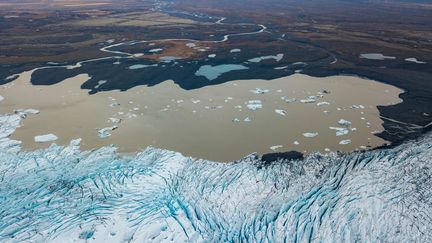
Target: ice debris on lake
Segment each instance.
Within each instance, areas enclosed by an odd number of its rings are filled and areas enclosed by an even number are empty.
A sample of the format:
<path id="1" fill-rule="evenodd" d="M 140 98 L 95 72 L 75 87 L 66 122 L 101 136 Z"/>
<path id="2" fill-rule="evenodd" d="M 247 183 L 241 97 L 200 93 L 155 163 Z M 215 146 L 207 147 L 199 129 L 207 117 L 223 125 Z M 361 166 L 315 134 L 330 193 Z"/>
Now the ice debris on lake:
<path id="1" fill-rule="evenodd" d="M 252 110 L 254 111 L 262 108 L 263 106 L 261 100 L 250 100 L 245 103 L 248 109 Z"/>
<path id="2" fill-rule="evenodd" d="M 107 138 L 111 136 L 111 133 L 110 132 L 117 129 L 118 127 L 117 125 L 113 125 L 115 126 L 107 127 L 103 128 L 98 130 L 98 136 L 101 138 Z"/>
<path id="3" fill-rule="evenodd" d="M 270 149 L 274 151 L 276 151 L 284 147 L 281 145 L 273 145 L 275 146 L 271 146 Z"/>
<path id="4" fill-rule="evenodd" d="M 55 141 L 59 138 L 56 135 L 52 134 L 47 134 L 43 135 L 39 135 L 34 137 L 34 141 L 38 143 L 42 143 Z"/>
<path id="5" fill-rule="evenodd" d="M 4 97 L 0 95 L 0 101 L 3 101 L 4 99 Z"/>
<path id="6" fill-rule="evenodd" d="M 318 136 L 318 132 L 306 132 L 308 133 L 303 133 L 303 136 L 307 138 L 312 138 Z"/>
<path id="7" fill-rule="evenodd" d="M 236 49 L 232 49 L 231 48 L 230 53 L 236 53 L 241 52 L 241 49 L 240 49 L 234 48 Z"/>
<path id="8" fill-rule="evenodd" d="M 340 119 L 338 122 L 338 124 L 340 124 L 342 126 L 350 126 L 352 123 L 349 121 L 344 119 Z"/>
<path id="9" fill-rule="evenodd" d="M 419 64 L 426 64 L 426 62 L 420 61 L 415 58 L 406 58 L 405 61 L 411 62 Z"/>
<path id="10" fill-rule="evenodd" d="M 317 98 L 316 96 L 310 96 L 305 99 L 301 99 L 300 102 L 303 103 L 315 103 Z"/>
<path id="11" fill-rule="evenodd" d="M 351 140 L 349 139 L 345 139 L 347 140 L 342 140 L 338 143 L 341 145 L 347 145 L 351 143 Z"/>
<path id="12" fill-rule="evenodd" d="M 380 53 L 366 53 L 364 54 L 360 54 L 360 58 L 374 60 L 379 60 L 392 59 L 396 59 L 396 57 L 390 56 L 386 56 Z"/>
<path id="13" fill-rule="evenodd" d="M 317 107 L 318 106 L 330 105 L 330 103 L 328 102 L 322 101 L 324 102 L 321 102 L 317 103 Z"/>
<path id="14" fill-rule="evenodd" d="M 235 242 L 239 241 L 264 242 L 373 242 L 378 240 L 385 242 L 432 242 L 432 199 L 429 195 L 432 187 L 432 137 L 430 133 L 422 138 L 410 141 L 392 148 L 346 154 L 311 154 L 300 160 L 276 162 L 265 166 L 258 156 L 252 155 L 233 163 L 219 163 L 203 160 L 196 161 L 179 153 L 153 148 L 149 148 L 134 155 L 118 155 L 115 147 L 109 146 L 92 151 L 80 151 L 80 140 L 72 140 L 69 146 L 53 145 L 49 148 L 17 153 L 9 150 L 9 145 L 0 143 L 0 173 L 2 181 L 0 185 L 0 242 L 66 242 L 70 241 L 121 242 L 160 242 L 164 241 L 189 242 Z M 15 130 L 22 118 L 19 113 L 0 116 L 0 137 L 7 139 L 10 129 Z"/>
<path id="15" fill-rule="evenodd" d="M 280 98 L 287 103 L 291 103 L 296 101 L 296 99 L 295 98 L 291 98 L 287 96 L 284 96 Z"/>
<path id="16" fill-rule="evenodd" d="M 255 88 L 255 89 L 249 91 L 255 94 L 264 94 L 270 92 L 270 90 L 268 89 Z"/>
<path id="17" fill-rule="evenodd" d="M 275 109 L 275 112 L 280 115 L 285 116 L 286 116 L 287 112 L 285 110 L 279 109 Z"/>
<path id="18" fill-rule="evenodd" d="M 343 127 L 344 128 L 338 127 L 328 127 L 332 130 L 336 130 L 336 136 L 341 136 L 346 135 L 350 132 L 349 131 L 347 128 Z"/>

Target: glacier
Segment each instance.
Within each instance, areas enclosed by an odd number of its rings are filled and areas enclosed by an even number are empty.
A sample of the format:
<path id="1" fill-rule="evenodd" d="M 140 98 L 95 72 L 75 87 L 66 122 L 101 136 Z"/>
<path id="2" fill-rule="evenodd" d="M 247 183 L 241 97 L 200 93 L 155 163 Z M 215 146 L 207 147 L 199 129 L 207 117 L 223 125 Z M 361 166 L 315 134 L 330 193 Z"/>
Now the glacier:
<path id="1" fill-rule="evenodd" d="M 114 146 L 107 146 L 91 151 L 82 151 L 79 146 L 80 140 L 74 140 L 67 146 L 52 145 L 48 148 L 29 151 L 19 150 L 20 143 L 9 139 L 9 135 L 18 127 L 25 114 L 21 113 L 0 116 L 0 242 L 9 242 L 238 242 L 432 242 L 432 148 L 432 135 L 427 134 L 421 138 L 391 148 L 345 154 L 332 153 L 307 155 L 301 160 L 281 160 L 270 163 L 263 162 L 258 155 L 253 154 L 233 163 L 220 163 L 186 157 L 176 152 L 151 147 L 134 155 L 120 155 Z"/>

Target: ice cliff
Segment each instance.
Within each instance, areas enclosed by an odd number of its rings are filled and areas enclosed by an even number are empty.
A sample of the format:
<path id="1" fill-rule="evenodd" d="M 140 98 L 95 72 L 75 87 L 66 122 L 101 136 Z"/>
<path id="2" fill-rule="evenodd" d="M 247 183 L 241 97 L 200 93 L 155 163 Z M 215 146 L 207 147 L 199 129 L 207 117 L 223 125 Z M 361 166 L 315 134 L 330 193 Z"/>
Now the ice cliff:
<path id="1" fill-rule="evenodd" d="M 119 156 L 114 147 L 103 147 L 94 151 L 80 151 L 78 139 L 65 147 L 53 145 L 49 148 L 27 152 L 19 152 L 19 142 L 10 140 L 8 136 L 26 115 L 20 113 L 0 116 L 0 242 L 30 241 L 35 242 L 67 242 L 71 241 L 108 242 L 183 242 L 283 242 L 432 242 L 432 236 L 432 139 L 431 135 L 390 149 L 344 155 L 332 154 L 325 155 L 315 154 L 307 156 L 303 160 L 278 162 L 264 166 L 257 157 L 251 156 L 239 161 L 225 164 L 187 158 L 178 153 L 154 148 L 150 148 L 134 156 Z"/>

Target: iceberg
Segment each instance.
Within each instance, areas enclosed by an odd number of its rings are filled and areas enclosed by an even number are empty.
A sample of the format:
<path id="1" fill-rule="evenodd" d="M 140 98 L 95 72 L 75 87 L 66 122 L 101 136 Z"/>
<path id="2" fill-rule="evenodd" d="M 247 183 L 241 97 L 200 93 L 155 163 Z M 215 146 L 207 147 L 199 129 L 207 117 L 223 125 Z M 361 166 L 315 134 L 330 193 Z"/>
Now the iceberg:
<path id="1" fill-rule="evenodd" d="M 303 133 L 303 136 L 307 138 L 312 138 L 318 136 L 318 132 L 306 132 L 308 133 Z"/>
<path id="2" fill-rule="evenodd" d="M 38 143 L 39 143 L 51 142 L 56 140 L 59 138 L 56 135 L 52 134 L 46 134 L 44 135 L 39 135 L 34 137 L 34 141 Z"/>
<path id="3" fill-rule="evenodd" d="M 263 106 L 261 100 L 250 100 L 245 103 L 248 109 L 252 110 L 254 111 L 262 108 Z"/>

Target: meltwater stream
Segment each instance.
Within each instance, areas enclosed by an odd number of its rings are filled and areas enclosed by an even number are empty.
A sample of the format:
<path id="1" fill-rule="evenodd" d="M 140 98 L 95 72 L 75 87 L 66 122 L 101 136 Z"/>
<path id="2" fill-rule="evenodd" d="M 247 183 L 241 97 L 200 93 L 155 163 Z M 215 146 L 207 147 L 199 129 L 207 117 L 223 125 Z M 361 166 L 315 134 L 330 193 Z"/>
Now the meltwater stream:
<path id="1" fill-rule="evenodd" d="M 283 242 L 353 242 L 432 242 L 432 236 L 432 138 L 430 134 L 420 139 L 390 149 L 348 154 L 309 155 L 303 160 L 279 162 L 265 166 L 253 155 L 240 161 L 226 164 L 187 158 L 178 153 L 154 148 L 149 148 L 139 154 L 127 157 L 119 155 L 113 147 L 104 147 L 92 152 L 79 150 L 79 140 L 72 141 L 67 147 L 53 145 L 49 148 L 27 152 L 19 152 L 19 142 L 9 140 L 8 135 L 18 126 L 20 119 L 26 115 L 26 110 L 0 117 L 0 242 L 30 241 L 35 242 L 67 242 L 71 241 L 106 242 L 202 242 Z"/>

